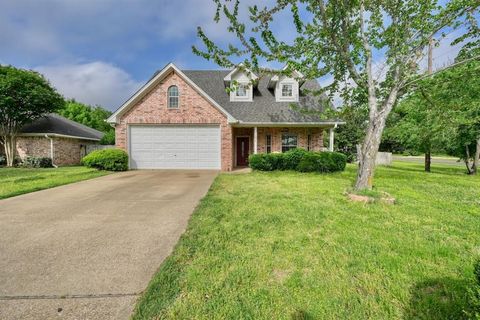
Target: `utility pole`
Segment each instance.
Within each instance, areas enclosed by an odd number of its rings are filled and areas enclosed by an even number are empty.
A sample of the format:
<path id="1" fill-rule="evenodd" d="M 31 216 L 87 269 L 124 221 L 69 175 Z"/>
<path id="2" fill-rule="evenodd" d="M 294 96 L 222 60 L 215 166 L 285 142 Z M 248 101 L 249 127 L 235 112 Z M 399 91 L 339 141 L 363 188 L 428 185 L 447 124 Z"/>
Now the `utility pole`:
<path id="1" fill-rule="evenodd" d="M 430 76 L 433 72 L 433 51 L 434 41 L 432 37 L 429 38 L 428 55 L 428 68 L 427 72 Z M 428 141 L 425 147 L 425 171 L 430 173 L 431 169 L 431 146 L 430 141 Z"/>

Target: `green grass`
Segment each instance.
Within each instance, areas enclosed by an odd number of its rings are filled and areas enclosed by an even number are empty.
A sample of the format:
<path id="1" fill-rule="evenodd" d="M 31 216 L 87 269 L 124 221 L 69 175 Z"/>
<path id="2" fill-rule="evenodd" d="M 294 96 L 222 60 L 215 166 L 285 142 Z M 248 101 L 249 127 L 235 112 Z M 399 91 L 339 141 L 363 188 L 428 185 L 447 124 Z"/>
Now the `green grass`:
<path id="1" fill-rule="evenodd" d="M 466 306 L 466 289 L 471 280 L 474 258 L 480 256 L 480 177 L 467 176 L 461 168 L 434 166 L 431 174 L 422 172 L 422 164 L 396 163 L 390 167 L 377 169 L 376 187 L 396 197 L 399 204 L 393 205 L 356 203 L 348 201 L 342 193 L 352 185 L 355 177 L 355 166 L 349 165 L 344 173 L 324 175 L 287 172 L 257 172 L 241 175 L 220 175 L 191 218 L 188 228 L 171 255 L 162 265 L 138 303 L 133 319 L 381 319 L 460 319 Z"/>
<path id="2" fill-rule="evenodd" d="M 70 183 L 102 176 L 108 174 L 108 172 L 78 166 L 78 167 L 45 168 L 41 169 L 13 168 L 0 168 L 0 199 L 6 198 L 18 195 L 53 187 Z"/>

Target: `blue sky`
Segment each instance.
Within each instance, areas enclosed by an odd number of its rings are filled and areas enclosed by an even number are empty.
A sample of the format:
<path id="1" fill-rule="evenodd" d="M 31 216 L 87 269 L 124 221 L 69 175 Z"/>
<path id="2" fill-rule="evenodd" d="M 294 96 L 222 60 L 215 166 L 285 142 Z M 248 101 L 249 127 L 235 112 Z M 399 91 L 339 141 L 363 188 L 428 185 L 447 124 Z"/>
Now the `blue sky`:
<path id="1" fill-rule="evenodd" d="M 200 44 L 196 36 L 196 26 L 202 26 L 211 38 L 221 43 L 226 43 L 231 37 L 223 23 L 217 24 L 212 20 L 215 10 L 212 0 L 185 0 L 181 1 L 139 0 L 2 0 L 0 4 L 0 64 L 8 64 L 18 67 L 37 70 L 46 76 L 57 89 L 67 98 L 74 98 L 85 103 L 102 105 L 111 110 L 115 109 L 155 72 L 169 62 L 173 62 L 183 69 L 217 69 L 216 65 L 194 55 L 191 50 L 192 44 Z M 436 65 L 444 63 L 456 55 L 457 49 L 446 46 L 436 50 Z M 285 38 L 293 37 L 294 32 L 292 23 L 281 23 L 275 29 Z M 247 0 L 241 4 L 247 5 L 256 1 Z M 263 0 L 262 4 L 270 1 Z"/>

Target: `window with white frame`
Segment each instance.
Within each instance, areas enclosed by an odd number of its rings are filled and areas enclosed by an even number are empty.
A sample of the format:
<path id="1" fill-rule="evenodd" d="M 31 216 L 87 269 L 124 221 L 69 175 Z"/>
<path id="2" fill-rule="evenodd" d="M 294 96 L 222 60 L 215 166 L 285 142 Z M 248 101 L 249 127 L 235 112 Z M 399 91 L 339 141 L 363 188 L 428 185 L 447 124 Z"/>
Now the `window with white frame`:
<path id="1" fill-rule="evenodd" d="M 284 97 L 293 97 L 293 85 L 291 84 L 282 84 L 281 93 L 283 98 Z"/>
<path id="2" fill-rule="evenodd" d="M 282 152 L 286 152 L 292 149 L 293 149 L 297 148 L 298 142 L 297 135 L 295 134 L 286 133 L 282 134 Z"/>
<path id="3" fill-rule="evenodd" d="M 236 87 L 236 96 L 239 97 L 247 97 L 247 93 L 248 85 L 244 84 L 238 84 Z"/>
<path id="4" fill-rule="evenodd" d="M 177 86 L 173 85 L 169 87 L 167 92 L 168 98 L 168 102 L 167 100 L 168 106 L 167 104 L 168 108 L 174 109 L 179 108 L 179 91 Z"/>
<path id="5" fill-rule="evenodd" d="M 270 134 L 269 134 L 267 135 L 266 136 L 266 153 L 271 153 L 272 149 L 272 141 L 271 137 L 272 138 Z"/>

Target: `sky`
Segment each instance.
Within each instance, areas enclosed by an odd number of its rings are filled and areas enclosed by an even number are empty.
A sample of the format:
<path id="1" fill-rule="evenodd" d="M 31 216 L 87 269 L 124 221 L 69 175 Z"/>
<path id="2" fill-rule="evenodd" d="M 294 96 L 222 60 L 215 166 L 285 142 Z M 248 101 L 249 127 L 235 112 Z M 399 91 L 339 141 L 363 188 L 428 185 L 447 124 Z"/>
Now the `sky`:
<path id="1" fill-rule="evenodd" d="M 217 25 L 213 20 L 215 6 L 212 0 L 185 0 L 181 1 L 143 0 L 1 0 L 0 4 L 0 64 L 35 70 L 41 73 L 67 98 L 74 98 L 78 101 L 93 105 L 100 105 L 112 110 L 116 109 L 157 71 L 171 61 L 183 69 L 219 69 L 215 64 L 193 54 L 191 49 L 191 45 L 202 45 L 196 35 L 197 26 L 202 26 L 209 37 L 221 44 L 227 43 L 233 36 L 227 32 L 224 21 Z M 443 45 L 435 49 L 434 63 L 437 67 L 445 64 L 452 60 L 458 52 L 458 48 Z M 292 23 L 281 23 L 274 28 L 285 39 L 293 38 L 295 33 Z M 245 0 L 241 5 L 245 7 L 256 0 Z M 262 4 L 267 4 L 273 0 L 262 0 Z M 246 11 L 241 11 L 241 16 L 246 16 Z M 328 78 L 320 81 L 329 82 Z M 381 60 L 376 63 L 381 66 Z"/>

